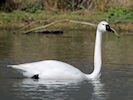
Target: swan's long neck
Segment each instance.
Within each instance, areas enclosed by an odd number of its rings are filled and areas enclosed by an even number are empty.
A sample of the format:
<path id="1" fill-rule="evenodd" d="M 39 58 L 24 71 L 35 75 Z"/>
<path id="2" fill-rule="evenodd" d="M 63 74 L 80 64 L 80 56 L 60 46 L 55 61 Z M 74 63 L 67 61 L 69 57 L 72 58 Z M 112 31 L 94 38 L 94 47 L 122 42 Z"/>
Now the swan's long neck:
<path id="1" fill-rule="evenodd" d="M 102 62 L 101 53 L 101 49 L 102 35 L 102 31 L 101 33 L 98 29 L 96 32 L 95 48 L 94 53 L 94 69 L 92 73 L 88 75 L 87 74 L 88 78 L 95 79 L 99 77 L 100 75 L 101 68 Z"/>

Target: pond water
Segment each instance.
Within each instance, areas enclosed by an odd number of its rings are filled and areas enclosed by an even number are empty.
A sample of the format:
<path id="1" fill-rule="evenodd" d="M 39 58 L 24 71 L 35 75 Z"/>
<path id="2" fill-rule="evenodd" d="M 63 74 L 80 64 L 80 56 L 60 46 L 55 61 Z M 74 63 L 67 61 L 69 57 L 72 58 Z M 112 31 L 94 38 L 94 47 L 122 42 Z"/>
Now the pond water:
<path id="1" fill-rule="evenodd" d="M 59 60 L 71 64 L 79 69 L 85 73 L 91 73 L 93 69 L 93 52 L 94 48 L 95 32 L 89 32 L 81 30 L 75 31 L 77 30 L 71 30 L 69 31 L 65 31 L 65 33 L 61 35 L 39 35 L 35 34 L 29 35 L 25 35 L 15 34 L 11 31 L 1 31 L 0 34 L 0 100 L 133 100 L 133 41 L 133 35 L 124 35 L 118 39 L 114 34 L 110 33 L 105 33 L 103 37 L 102 54 L 103 59 L 102 74 L 99 80 L 78 82 L 74 81 L 66 81 L 44 80 L 34 80 L 25 78 L 15 71 L 11 69 L 6 67 L 7 65 L 12 64 L 18 64 L 36 61 L 52 59 Z"/>

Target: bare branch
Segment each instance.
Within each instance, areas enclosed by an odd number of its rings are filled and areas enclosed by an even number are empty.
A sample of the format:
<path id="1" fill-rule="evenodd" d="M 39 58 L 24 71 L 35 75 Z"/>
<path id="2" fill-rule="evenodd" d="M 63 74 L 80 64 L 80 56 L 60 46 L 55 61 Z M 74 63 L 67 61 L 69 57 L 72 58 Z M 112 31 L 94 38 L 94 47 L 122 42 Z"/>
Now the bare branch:
<path id="1" fill-rule="evenodd" d="M 96 24 L 93 24 L 89 22 L 78 21 L 66 19 L 62 19 L 64 20 L 59 20 L 55 21 L 43 26 L 38 27 L 28 30 L 24 32 L 22 32 L 26 34 L 27 33 L 34 32 L 39 30 L 46 29 L 46 28 L 51 26 L 57 23 L 68 22 L 80 24 L 87 25 L 94 27 L 96 27 Z"/>

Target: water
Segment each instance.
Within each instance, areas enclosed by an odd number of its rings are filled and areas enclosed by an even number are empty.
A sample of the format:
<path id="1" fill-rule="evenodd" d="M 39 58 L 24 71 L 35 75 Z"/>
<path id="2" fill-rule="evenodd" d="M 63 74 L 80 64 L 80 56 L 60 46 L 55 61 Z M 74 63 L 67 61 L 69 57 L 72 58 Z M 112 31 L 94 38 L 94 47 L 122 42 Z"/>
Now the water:
<path id="1" fill-rule="evenodd" d="M 102 74 L 99 80 L 90 81 L 86 81 L 80 82 L 73 81 L 43 80 L 34 80 L 25 78 L 17 72 L 13 70 L 6 67 L 9 64 L 17 64 L 30 62 L 43 60 L 52 59 L 63 61 L 73 65 L 85 73 L 90 73 L 93 69 L 93 57 L 94 41 L 95 37 L 94 32 L 81 31 L 71 30 L 72 31 L 67 31 L 62 35 L 25 35 L 13 34 L 12 31 L 1 31 L 0 34 L 0 100 L 133 100 L 133 53 L 132 54 L 133 46 L 133 35 L 124 35 L 119 39 L 114 35 L 110 33 L 103 36 L 103 55 L 102 53 L 103 59 Z"/>

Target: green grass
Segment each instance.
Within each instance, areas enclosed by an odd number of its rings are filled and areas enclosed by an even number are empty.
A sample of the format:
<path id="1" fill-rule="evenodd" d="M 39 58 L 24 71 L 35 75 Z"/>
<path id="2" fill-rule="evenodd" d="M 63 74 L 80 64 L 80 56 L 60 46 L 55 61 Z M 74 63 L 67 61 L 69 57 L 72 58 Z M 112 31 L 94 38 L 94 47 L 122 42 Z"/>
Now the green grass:
<path id="1" fill-rule="evenodd" d="M 112 8 L 107 11 L 105 12 L 91 12 L 88 14 L 81 10 L 82 11 L 68 12 L 57 12 L 45 11 L 41 11 L 39 10 L 34 13 L 27 12 L 23 11 L 19 11 L 19 10 L 11 12 L 12 13 L 0 12 L 0 27 L 20 27 L 25 26 L 25 24 L 39 20 L 45 20 L 50 19 L 55 20 L 66 19 L 77 20 L 95 23 L 97 23 L 102 20 L 105 20 L 110 22 L 111 23 L 115 23 L 119 22 L 123 23 L 127 22 L 125 23 L 133 23 L 133 11 L 127 11 L 123 9 L 117 8 Z"/>
<path id="2" fill-rule="evenodd" d="M 26 20 L 32 20 L 30 21 L 45 19 L 53 18 L 58 19 L 66 19 L 64 18 L 68 19 L 83 20 L 87 21 L 88 20 L 92 21 L 99 20 L 97 21 L 102 20 L 111 20 L 112 22 L 118 20 L 119 18 L 123 18 L 123 20 L 128 21 L 128 20 L 133 21 L 133 11 L 128 11 L 120 9 L 110 9 L 106 12 L 97 12 L 93 13 L 89 12 L 92 14 L 85 14 L 84 11 L 80 10 L 82 11 L 72 12 L 68 12 L 62 13 L 64 12 L 59 12 L 43 11 L 38 11 L 34 13 L 31 13 L 23 11 L 15 11 L 11 13 L 0 12 L 0 20 L 2 21 L 9 22 L 13 22 L 20 21 L 22 22 Z"/>

